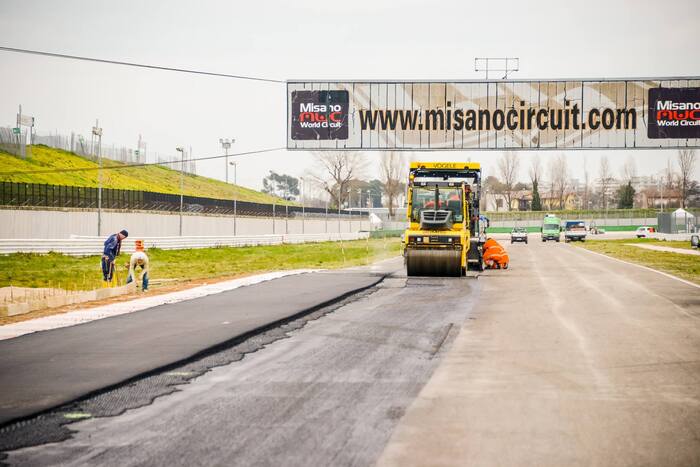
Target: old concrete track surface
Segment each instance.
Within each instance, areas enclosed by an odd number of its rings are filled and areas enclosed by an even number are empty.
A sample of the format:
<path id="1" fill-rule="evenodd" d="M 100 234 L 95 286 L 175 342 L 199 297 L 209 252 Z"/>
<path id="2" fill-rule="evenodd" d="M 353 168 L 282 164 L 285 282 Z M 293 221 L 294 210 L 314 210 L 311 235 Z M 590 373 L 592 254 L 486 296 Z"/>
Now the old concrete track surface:
<path id="1" fill-rule="evenodd" d="M 446 358 L 399 424 L 378 465 L 385 466 L 462 465 L 484 466 L 503 465 L 569 466 L 574 465 L 662 465 L 667 466 L 700 465 L 700 288 L 565 244 L 537 243 L 509 246 L 512 267 L 504 274 L 491 273 L 481 279 L 482 291 L 471 321 L 464 325 Z"/>
<path id="2" fill-rule="evenodd" d="M 589 465 L 700 465 L 700 289 L 656 273 L 584 251 L 572 245 L 534 242 L 508 246 L 512 267 L 506 271 L 491 271 L 478 278 L 407 278 L 400 272 L 368 290 L 261 338 L 209 357 L 214 363 L 193 362 L 143 380 L 177 385 L 178 393 L 134 403 L 146 388 L 140 383 L 110 391 L 73 409 L 91 413 L 93 418 L 69 425 L 73 437 L 64 441 L 10 451 L 5 461 L 14 465 L 373 465 Z M 24 437 L 46 433 L 27 422 Z M 387 269 L 401 270 L 400 260 L 387 263 Z M 185 373 L 202 376 L 184 380 Z"/>

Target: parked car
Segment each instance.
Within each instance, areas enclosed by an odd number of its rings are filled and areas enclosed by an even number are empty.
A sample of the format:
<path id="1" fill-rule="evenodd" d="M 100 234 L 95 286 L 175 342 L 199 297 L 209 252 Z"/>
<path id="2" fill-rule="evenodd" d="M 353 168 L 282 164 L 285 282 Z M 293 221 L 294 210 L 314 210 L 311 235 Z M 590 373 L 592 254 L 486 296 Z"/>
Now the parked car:
<path id="1" fill-rule="evenodd" d="M 511 245 L 515 242 L 521 242 L 528 243 L 528 236 L 527 229 L 522 227 L 514 227 L 511 232 Z"/>
<path id="2" fill-rule="evenodd" d="M 652 227 L 645 226 L 641 226 L 636 229 L 636 237 L 639 238 L 646 238 L 650 236 L 650 234 L 655 232 L 655 229 Z"/>
<path id="3" fill-rule="evenodd" d="M 566 221 L 565 226 L 565 242 L 576 241 L 585 241 L 586 237 L 586 226 L 584 221 L 577 220 L 575 221 Z"/>

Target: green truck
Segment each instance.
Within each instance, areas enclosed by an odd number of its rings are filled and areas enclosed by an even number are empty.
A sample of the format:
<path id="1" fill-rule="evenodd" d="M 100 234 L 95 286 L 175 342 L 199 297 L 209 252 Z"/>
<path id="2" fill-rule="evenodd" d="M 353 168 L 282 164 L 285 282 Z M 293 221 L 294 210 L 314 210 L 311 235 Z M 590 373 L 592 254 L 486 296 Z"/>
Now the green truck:
<path id="1" fill-rule="evenodd" d="M 541 230 L 542 236 L 542 242 L 549 240 L 555 240 L 556 242 L 560 242 L 561 224 L 561 219 L 552 214 L 548 214 L 544 217 Z"/>

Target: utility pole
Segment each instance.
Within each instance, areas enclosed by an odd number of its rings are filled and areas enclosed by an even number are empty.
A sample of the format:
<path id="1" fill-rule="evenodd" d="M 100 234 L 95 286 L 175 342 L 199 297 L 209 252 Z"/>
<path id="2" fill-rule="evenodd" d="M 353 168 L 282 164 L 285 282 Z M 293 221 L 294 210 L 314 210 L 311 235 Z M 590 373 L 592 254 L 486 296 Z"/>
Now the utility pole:
<path id="1" fill-rule="evenodd" d="M 179 236 L 183 236 L 183 202 L 184 194 L 183 196 L 184 184 L 184 157 L 185 151 L 183 147 L 177 147 L 176 150 L 181 153 L 180 182 L 180 199 L 179 222 Z"/>
<path id="2" fill-rule="evenodd" d="M 339 183 L 338 192 L 338 232 L 340 235 L 341 229 L 341 212 L 340 212 L 342 201 L 341 203 L 342 195 L 341 186 Z"/>
<path id="3" fill-rule="evenodd" d="M 98 162 L 98 212 L 97 235 L 101 237 L 102 197 L 102 167 L 101 148 L 101 144 L 102 128 L 99 127 L 99 121 L 97 118 L 95 125 L 92 129 L 92 134 L 98 138 L 97 154 Z"/>
<path id="4" fill-rule="evenodd" d="M 234 191 L 234 200 L 233 198 L 234 206 L 234 236 L 238 235 L 237 234 L 237 195 Z M 229 163 L 232 165 L 234 169 L 234 184 L 237 188 L 237 162 L 234 161 Z"/>
<path id="5" fill-rule="evenodd" d="M 304 177 L 300 177 L 301 183 L 301 194 L 302 214 L 302 234 L 306 233 L 305 232 L 305 209 L 304 204 L 305 206 L 304 193 Z"/>
<path id="6" fill-rule="evenodd" d="M 229 182 L 228 168 L 229 164 L 229 150 L 234 142 L 235 144 L 235 139 L 233 138 L 230 139 L 226 138 L 220 138 L 219 141 L 221 145 L 225 152 L 225 178 L 227 185 Z"/>

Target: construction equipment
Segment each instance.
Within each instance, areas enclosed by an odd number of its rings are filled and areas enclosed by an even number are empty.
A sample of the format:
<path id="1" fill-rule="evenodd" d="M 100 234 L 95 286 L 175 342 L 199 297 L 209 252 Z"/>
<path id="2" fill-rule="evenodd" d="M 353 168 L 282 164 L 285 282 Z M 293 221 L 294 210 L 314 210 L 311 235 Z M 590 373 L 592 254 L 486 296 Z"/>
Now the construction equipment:
<path id="1" fill-rule="evenodd" d="M 481 188 L 481 169 L 479 163 L 423 162 L 412 162 L 410 166 L 407 195 L 409 227 L 404 234 L 404 255 L 408 276 L 460 276 L 466 274 L 467 269 L 483 271 L 482 245 L 485 240 L 480 224 L 479 203 Z"/>

